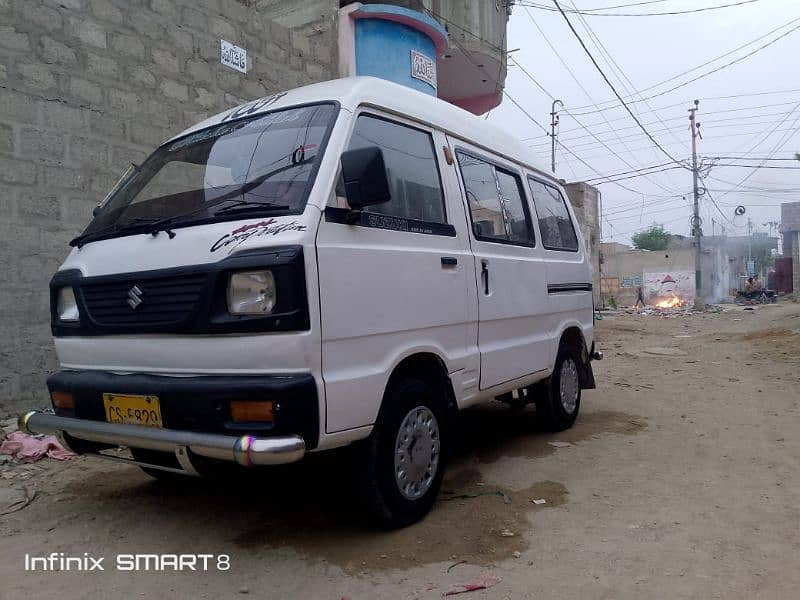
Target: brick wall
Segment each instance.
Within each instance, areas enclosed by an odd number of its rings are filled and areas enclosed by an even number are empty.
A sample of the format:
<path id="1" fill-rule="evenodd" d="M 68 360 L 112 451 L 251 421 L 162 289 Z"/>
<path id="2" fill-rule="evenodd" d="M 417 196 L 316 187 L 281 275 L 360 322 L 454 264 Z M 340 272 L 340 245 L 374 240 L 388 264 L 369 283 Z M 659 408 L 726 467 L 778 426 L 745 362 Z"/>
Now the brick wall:
<path id="1" fill-rule="evenodd" d="M 335 0 L 109 0 L 0 0 L 0 269 L 4 279 L 0 294 L 0 415 L 46 402 L 44 379 L 56 366 L 49 329 L 48 281 L 68 251 L 67 242 L 89 222 L 92 210 L 131 161 L 139 161 L 165 138 L 206 117 L 244 101 L 308 83 L 337 77 Z M 220 37 L 248 50 L 248 71 L 245 75 L 220 64 Z"/>

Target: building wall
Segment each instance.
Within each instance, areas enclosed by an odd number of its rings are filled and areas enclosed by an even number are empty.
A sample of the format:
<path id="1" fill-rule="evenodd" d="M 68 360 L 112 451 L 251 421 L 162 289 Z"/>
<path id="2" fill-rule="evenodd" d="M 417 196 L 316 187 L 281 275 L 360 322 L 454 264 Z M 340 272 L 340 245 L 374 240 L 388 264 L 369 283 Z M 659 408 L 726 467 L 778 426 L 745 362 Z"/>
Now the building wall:
<path id="1" fill-rule="evenodd" d="M 673 248 L 661 251 L 634 250 L 627 246 L 616 243 L 602 244 L 602 251 L 604 259 L 602 275 L 605 281 L 603 300 L 607 305 L 612 295 L 618 306 L 630 306 L 635 303 L 637 295 L 635 277 L 642 277 L 644 272 L 694 271 L 694 261 L 692 248 Z M 609 288 L 608 279 L 618 279 L 618 287 Z M 630 284 L 626 287 L 621 286 L 626 277 Z"/>
<path id="2" fill-rule="evenodd" d="M 49 330 L 48 281 L 68 250 L 67 243 L 89 222 L 91 212 L 131 161 L 140 161 L 163 140 L 207 116 L 237 104 L 284 89 L 337 77 L 336 0 L 315 0 L 301 3 L 291 0 L 0 0 L 0 265 L 5 281 L 0 294 L 0 329 L 4 342 L 0 351 L 0 414 L 45 401 L 44 377 L 56 367 Z M 247 49 L 249 70 L 245 75 L 220 64 L 220 38 Z"/>
<path id="3" fill-rule="evenodd" d="M 793 277 L 793 291 L 796 295 L 800 290 L 800 230 L 792 232 L 794 236 L 792 247 L 792 261 L 793 269 L 792 267 Z"/>
<path id="4" fill-rule="evenodd" d="M 599 193 L 598 189 L 585 183 L 570 183 L 565 186 L 568 197 L 576 214 L 582 235 L 585 241 L 589 260 L 593 270 L 593 283 L 595 306 L 601 306 L 600 287 L 601 268 L 600 261 L 600 232 L 599 209 Z"/>
<path id="5" fill-rule="evenodd" d="M 781 206 L 781 227 L 782 231 L 800 231 L 800 202 L 782 203 Z"/>
<path id="6" fill-rule="evenodd" d="M 783 233 L 783 255 L 792 258 L 793 284 L 793 289 L 796 294 L 800 289 L 800 202 L 794 202 L 781 204 L 781 230 Z"/>

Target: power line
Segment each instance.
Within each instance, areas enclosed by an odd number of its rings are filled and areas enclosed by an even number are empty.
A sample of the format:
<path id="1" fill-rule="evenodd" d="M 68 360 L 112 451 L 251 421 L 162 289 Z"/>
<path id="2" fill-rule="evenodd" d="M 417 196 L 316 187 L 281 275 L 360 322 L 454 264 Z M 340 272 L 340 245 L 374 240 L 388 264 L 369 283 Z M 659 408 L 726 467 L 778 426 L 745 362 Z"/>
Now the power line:
<path id="1" fill-rule="evenodd" d="M 615 236 L 624 236 L 641 231 L 647 229 L 653 225 L 639 227 L 631 230 L 616 233 Z M 688 224 L 688 218 L 684 216 L 669 220 L 658 224 L 663 225 L 661 226 L 683 220 L 685 219 Z"/>
<path id="2" fill-rule="evenodd" d="M 685 168 L 685 166 L 662 147 L 658 142 L 641 123 L 638 118 L 624 101 L 603 71 L 587 47 L 563 10 L 557 0 L 552 0 L 561 13 L 570 29 L 598 71 L 620 102 L 626 109 L 630 115 L 656 147 L 672 161 L 680 166 Z"/>
<path id="3" fill-rule="evenodd" d="M 798 162 L 798 158 L 783 158 L 761 157 L 742 157 L 720 156 L 714 156 L 713 158 L 716 160 L 753 160 L 760 161 L 758 160 L 771 161 L 785 161 Z"/>
<path id="4" fill-rule="evenodd" d="M 617 62 L 611 53 L 584 17 L 580 14 L 578 18 L 600 52 L 604 57 L 611 70 L 615 73 L 619 82 L 622 86 L 627 94 L 631 96 L 631 89 L 636 94 L 641 95 L 636 92 L 636 87 Z M 678 138 L 662 119 L 660 115 L 653 110 L 649 102 L 645 101 L 645 106 L 656 118 L 674 140 L 679 141 Z M 577 8 L 573 0 L 568 1 L 573 8 Z M 637 117 L 641 118 L 641 113 L 636 109 Z M 601 113 L 605 121 L 606 119 L 605 114 Z M 616 137 L 617 131 L 613 130 Z"/>
<path id="5" fill-rule="evenodd" d="M 778 31 L 798 22 L 800 18 L 794 18 L 762 35 L 725 53 L 692 68 L 640 90 L 640 93 L 654 89 L 715 62 L 763 39 Z M 667 90 L 649 96 L 645 98 L 647 100 L 664 95 L 679 88 L 706 77 L 752 56 L 775 43 L 798 29 L 800 24 L 746 54 L 707 72 Z M 587 105 L 582 107 L 576 107 L 576 111 L 591 107 Z M 610 104 L 614 100 L 607 100 L 599 104 Z M 616 106 L 610 106 L 599 110 L 608 110 Z M 634 103 L 645 100 L 630 100 Z M 582 114 L 592 114 L 592 110 Z"/>
<path id="6" fill-rule="evenodd" d="M 611 13 L 593 12 L 596 10 L 609 10 L 609 8 L 588 10 L 584 9 L 579 9 L 567 10 L 566 12 L 582 15 L 589 16 L 620 17 L 639 17 L 670 16 L 697 13 L 739 6 L 753 3 L 760 0 L 739 0 L 738 2 L 681 11 L 675 11 L 644 13 Z M 554 12 L 554 8 L 532 2 L 527 2 L 523 0 L 518 0 L 516 3 L 523 6 Z"/>
<path id="7" fill-rule="evenodd" d="M 727 167 L 749 168 L 758 169 L 772 169 L 781 170 L 800 171 L 800 167 L 791 167 L 776 165 L 768 165 L 762 164 L 770 159 L 766 159 L 761 163 L 757 165 L 737 164 L 732 164 L 720 163 L 714 166 Z"/>
<path id="8" fill-rule="evenodd" d="M 527 9 L 525 9 L 526 14 L 538 30 L 547 44 L 573 79 L 585 94 L 591 101 L 591 96 L 580 81 L 574 74 L 566 62 Z M 599 138 L 578 119 L 575 120 L 581 128 L 604 147 L 621 161 L 632 169 L 635 168 L 623 158 L 612 148 Z M 510 58 L 516 65 L 520 67 L 523 73 L 527 76 L 541 89 L 546 92 L 542 87 L 514 57 Z M 655 185 L 666 191 L 671 191 L 658 182 L 653 180 L 649 180 Z M 620 143 L 627 148 L 621 138 L 615 133 L 616 136 Z M 548 94 L 551 100 L 554 100 L 553 96 Z M 632 154 L 631 150 L 627 150 Z"/>
<path id="9" fill-rule="evenodd" d="M 655 170 L 644 173 L 633 174 L 625 176 L 614 178 L 609 178 L 605 181 L 600 181 L 596 182 L 596 185 L 600 185 L 604 183 L 614 183 L 620 181 L 632 179 L 640 177 L 647 177 L 647 176 L 672 170 L 679 169 L 683 169 L 684 167 L 673 165 L 657 170 Z M 661 189 L 667 189 L 666 187 Z"/>
<path id="10" fill-rule="evenodd" d="M 759 119 L 769 117 L 783 116 L 785 111 L 779 112 L 759 113 L 748 116 L 741 116 L 729 117 L 718 119 L 703 120 L 704 126 L 709 128 L 722 127 L 715 124 L 726 123 L 740 124 L 746 126 L 752 126 L 772 123 L 774 121 L 758 121 L 750 122 L 751 119 Z M 618 127 L 598 132 L 600 135 L 614 132 L 613 131 L 638 130 L 636 124 L 623 127 Z M 669 118 L 666 121 L 685 121 L 685 116 Z M 563 133 L 575 133 L 583 129 L 578 127 L 561 132 Z M 567 140 L 580 140 L 586 136 L 571 136 L 573 137 L 561 138 Z M 659 124 L 655 121 L 644 122 L 645 126 L 654 125 Z M 789 103 L 780 103 L 779 106 L 794 105 L 794 101 Z M 663 131 L 661 129 L 654 129 L 653 132 Z M 628 116 L 615 120 L 617 120 L 628 119 Z M 547 142 L 538 142 L 543 146 Z M 759 107 L 753 107 L 753 109 L 748 108 L 747 110 L 752 110 Z M 572 116 L 566 109 L 567 115 Z M 636 138 L 641 134 L 636 133 Z M 727 112 L 725 111 L 714 111 L 717 112 Z M 614 120 L 608 120 L 609 123 Z M 726 128 L 731 125 L 725 125 Z M 599 123 L 596 125 L 603 125 Z"/>
<path id="11" fill-rule="evenodd" d="M 766 124 L 773 124 L 773 121 L 761 121 L 763 122 L 743 123 L 735 127 L 731 124 L 723 125 L 714 125 L 708 126 L 708 130 L 725 130 L 720 132 L 716 132 L 711 136 L 710 131 L 706 132 L 704 126 L 704 131 L 710 139 L 719 140 L 726 138 L 739 137 L 753 137 L 754 134 L 759 135 L 763 129 L 756 131 L 743 131 L 742 128 L 747 127 L 754 127 Z M 575 136 L 561 140 L 573 143 L 573 148 L 594 148 L 598 146 L 598 142 L 590 139 L 586 136 Z M 528 146 L 540 150 L 544 148 L 544 144 L 537 142 L 534 137 L 531 141 L 527 142 Z M 630 140 L 638 139 L 641 135 L 629 133 L 621 137 L 621 139 Z M 677 145 L 685 145 L 681 142 L 676 142 L 666 141 L 661 144 L 667 147 L 671 147 Z M 781 129 L 773 133 L 783 133 L 790 130 L 786 129 Z M 733 154 L 739 153 L 739 150 L 731 150 Z M 664 131 L 657 129 L 652 132 L 657 133 Z M 644 149 L 652 147 L 652 145 L 642 146 Z M 613 141 L 613 138 L 604 138 L 608 141 Z M 734 133 L 726 133 L 723 131 L 734 131 Z M 601 132 L 601 134 L 606 134 L 611 132 Z M 748 154 L 748 152 L 742 152 L 742 154 Z M 754 151 L 749 152 L 751 155 Z"/>
<path id="12" fill-rule="evenodd" d="M 749 135 L 759 132 L 747 131 L 740 131 L 740 128 L 772 124 L 775 121 L 758 121 L 750 122 L 742 121 L 736 118 L 728 119 L 703 121 L 703 131 L 723 129 L 728 130 L 735 126 L 738 128 L 734 131 L 739 131 L 739 135 Z M 580 142 L 574 147 L 583 146 L 593 146 L 597 144 L 588 139 L 586 135 L 560 138 L 560 140 L 567 141 Z M 606 141 L 611 141 L 632 140 L 640 138 L 641 133 L 629 133 L 619 136 L 603 138 Z M 542 149 L 547 145 L 545 141 L 532 141 L 527 144 L 533 148 Z M 667 132 L 669 129 L 658 128 L 650 130 L 655 134 Z M 614 130 L 602 131 L 595 135 L 603 136 L 607 134 L 613 134 Z M 786 113 L 771 113 L 762 115 L 763 117 L 774 116 L 781 116 Z M 718 135 L 715 134 L 716 138 L 726 137 L 726 134 Z M 595 138 L 596 142 L 601 143 L 603 140 Z M 684 144 L 679 139 L 677 144 Z M 663 145 L 670 145 L 673 143 L 669 142 Z"/>
<path id="13" fill-rule="evenodd" d="M 736 226 L 733 222 L 722 210 L 712 195 L 709 189 L 705 187 L 705 193 L 709 198 L 712 202 L 714 206 L 722 217 L 731 225 Z"/>
<path id="14" fill-rule="evenodd" d="M 776 123 L 772 130 L 765 135 L 761 140 L 751 147 L 751 151 L 768 139 L 783 123 L 787 121 L 796 110 L 800 107 L 800 103 L 798 103 L 788 112 L 782 120 Z M 789 130 L 793 134 L 787 136 L 786 132 L 778 142 L 768 154 L 771 157 L 781 149 L 796 132 L 796 130 L 792 131 L 797 122 L 800 117 L 799 113 Z M 742 185 L 756 173 L 764 165 L 765 161 L 761 161 L 760 166 L 753 167 L 751 171 L 734 186 L 735 189 Z M 728 194 L 724 193 L 722 197 Z"/>
<path id="15" fill-rule="evenodd" d="M 597 8 L 581 9 L 582 11 L 587 12 L 601 12 L 607 10 L 611 10 L 619 8 L 627 8 L 635 6 L 648 5 L 662 3 L 670 1 L 671 0 L 647 0 L 639 2 Z M 555 10 L 551 7 L 544 7 L 549 10 L 555 12 Z M 523 2 L 517 2 L 517 4 L 521 4 L 524 6 Z"/>
<path id="16" fill-rule="evenodd" d="M 529 119 L 547 134 L 547 129 L 537 120 L 518 102 L 504 89 L 503 94 Z M 602 175 L 602 173 L 572 151 L 568 146 L 561 144 L 562 148 L 571 155 L 579 162 L 598 175 Z M 619 183 L 613 182 L 619 187 L 635 194 L 641 195 L 641 192 L 632 188 L 631 188 Z"/>
<path id="17" fill-rule="evenodd" d="M 645 167 L 634 169 L 628 171 L 624 171 L 604 176 L 602 177 L 614 177 L 627 174 L 634 173 L 638 173 L 642 171 L 659 168 L 670 165 L 673 163 L 666 162 L 661 164 L 652 165 Z M 598 179 L 596 178 L 589 178 L 592 179 Z"/>

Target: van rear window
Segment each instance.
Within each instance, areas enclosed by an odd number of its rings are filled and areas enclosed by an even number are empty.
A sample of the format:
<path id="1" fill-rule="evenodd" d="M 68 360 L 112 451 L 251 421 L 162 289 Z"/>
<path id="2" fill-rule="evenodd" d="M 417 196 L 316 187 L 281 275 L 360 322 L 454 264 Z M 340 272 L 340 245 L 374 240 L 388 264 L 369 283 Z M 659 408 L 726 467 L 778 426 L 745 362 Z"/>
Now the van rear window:
<path id="1" fill-rule="evenodd" d="M 534 246 L 535 240 L 528 213 L 527 204 L 519 177 L 477 157 L 458 151 L 457 155 L 471 216 L 474 235 L 478 240 Z"/>
<path id="2" fill-rule="evenodd" d="M 566 205 L 565 200 L 559 190 L 551 186 L 529 177 L 528 181 L 530 186 L 535 207 L 537 213 L 540 231 L 542 238 L 542 244 L 546 249 L 576 252 L 578 248 L 578 239 Z"/>

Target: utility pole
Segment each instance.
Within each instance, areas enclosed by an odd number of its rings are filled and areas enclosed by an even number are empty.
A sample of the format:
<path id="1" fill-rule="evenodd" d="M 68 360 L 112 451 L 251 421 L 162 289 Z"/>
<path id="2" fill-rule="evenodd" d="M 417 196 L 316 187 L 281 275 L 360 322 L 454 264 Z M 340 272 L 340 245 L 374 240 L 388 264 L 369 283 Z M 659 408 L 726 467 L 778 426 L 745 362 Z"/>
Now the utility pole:
<path id="1" fill-rule="evenodd" d="M 751 218 L 748 218 L 747 228 L 748 234 L 748 262 L 752 261 L 752 222 Z"/>
<path id="2" fill-rule="evenodd" d="M 556 152 L 557 138 L 556 129 L 559 123 L 559 117 L 556 109 L 556 105 L 560 105 L 563 109 L 563 102 L 557 99 L 553 101 L 551 108 L 551 169 L 554 174 L 556 170 Z"/>
<path id="3" fill-rule="evenodd" d="M 704 310 L 704 301 L 702 295 L 702 278 L 701 271 L 702 267 L 701 238 L 701 224 L 699 212 L 699 198 L 698 175 L 696 139 L 699 135 L 699 124 L 696 123 L 696 112 L 699 106 L 699 100 L 694 100 L 694 107 L 689 109 L 689 118 L 691 127 L 692 143 L 692 157 L 693 191 L 694 200 L 693 205 L 692 232 L 695 243 L 695 299 L 694 308 L 697 310 Z"/>

